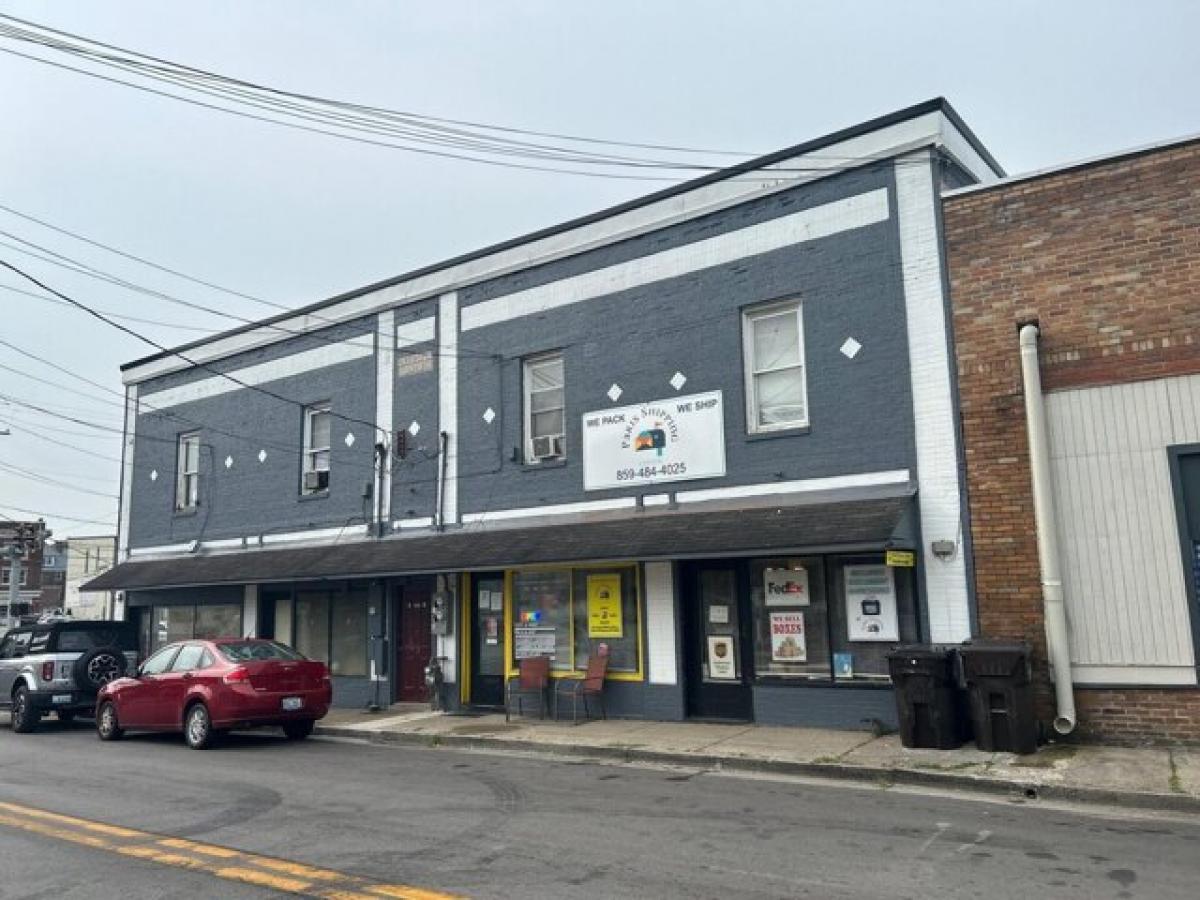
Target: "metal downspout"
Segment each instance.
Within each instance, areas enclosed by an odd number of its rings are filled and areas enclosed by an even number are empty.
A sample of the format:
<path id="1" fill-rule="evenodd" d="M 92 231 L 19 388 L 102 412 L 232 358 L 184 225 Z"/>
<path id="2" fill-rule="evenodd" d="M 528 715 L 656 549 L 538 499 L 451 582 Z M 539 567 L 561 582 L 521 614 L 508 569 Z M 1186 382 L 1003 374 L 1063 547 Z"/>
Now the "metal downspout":
<path id="1" fill-rule="evenodd" d="M 1041 386 L 1037 340 L 1040 331 L 1035 324 L 1021 326 L 1019 338 L 1036 532 L 1043 598 L 1048 657 L 1053 673 L 1057 711 L 1052 727 L 1060 734 L 1069 734 L 1076 727 L 1076 711 L 1073 691 L 1067 621 L 1064 602 L 1049 455 L 1045 406 Z"/>

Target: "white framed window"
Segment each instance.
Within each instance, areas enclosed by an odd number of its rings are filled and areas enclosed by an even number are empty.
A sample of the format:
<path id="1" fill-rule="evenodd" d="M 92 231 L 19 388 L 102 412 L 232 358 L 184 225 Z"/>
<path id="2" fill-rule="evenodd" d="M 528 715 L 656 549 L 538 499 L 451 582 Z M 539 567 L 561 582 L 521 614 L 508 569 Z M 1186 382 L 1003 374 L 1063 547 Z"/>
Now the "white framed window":
<path id="1" fill-rule="evenodd" d="M 301 492 L 306 495 L 328 491 L 330 474 L 331 421 L 330 404 L 327 402 L 306 407 L 304 413 L 303 458 Z"/>
<path id="2" fill-rule="evenodd" d="M 762 433 L 808 425 L 802 307 L 799 301 L 766 305 L 743 312 L 743 334 L 747 423 L 749 433 Z"/>
<path id="3" fill-rule="evenodd" d="M 536 463 L 565 456 L 565 396 L 564 363 L 562 353 L 557 352 L 526 358 L 523 367 L 525 462 Z"/>
<path id="4" fill-rule="evenodd" d="M 11 583 L 11 569 L 6 568 L 0 572 L 0 584 L 8 587 Z M 19 584 L 20 587 L 26 587 L 28 582 L 28 568 L 22 567 Z"/>
<path id="5" fill-rule="evenodd" d="M 180 434 L 178 441 L 177 461 L 176 510 L 194 509 L 198 506 L 199 484 L 200 433 L 196 432 Z"/>

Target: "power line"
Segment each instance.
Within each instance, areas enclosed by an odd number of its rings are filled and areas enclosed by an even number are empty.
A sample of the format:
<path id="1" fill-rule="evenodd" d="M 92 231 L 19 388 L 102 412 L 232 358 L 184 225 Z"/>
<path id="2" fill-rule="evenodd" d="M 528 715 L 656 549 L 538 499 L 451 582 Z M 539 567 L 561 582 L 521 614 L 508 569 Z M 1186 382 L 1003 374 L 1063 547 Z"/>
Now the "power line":
<path id="1" fill-rule="evenodd" d="M 201 326 L 196 326 L 143 318 L 101 309 L 104 314 L 115 319 L 176 329 L 200 332 L 208 336 L 213 336 L 219 333 L 219 330 Z M 0 284 L 0 289 L 51 304 L 57 306 L 70 307 L 70 305 L 53 297 L 46 296 L 7 285 Z"/>
<path id="2" fill-rule="evenodd" d="M 0 503 L 5 508 L 25 513 L 29 515 L 34 515 L 44 519 L 59 519 L 74 522 L 102 525 L 108 527 L 116 527 L 116 523 L 105 520 L 98 520 L 41 511 L 22 507 L 7 503 Z"/>
<path id="3" fill-rule="evenodd" d="M 278 309 L 291 311 L 291 307 L 263 299 L 183 272 L 101 242 L 0 203 L 0 209 L 12 215 L 98 248 L 160 271 L 211 289 Z"/>
<path id="4" fill-rule="evenodd" d="M 0 461 L 0 469 L 14 473 L 29 480 L 91 495 L 113 499 L 119 499 L 117 495 L 93 490 L 77 486 L 41 473 L 19 467 L 12 464 Z"/>

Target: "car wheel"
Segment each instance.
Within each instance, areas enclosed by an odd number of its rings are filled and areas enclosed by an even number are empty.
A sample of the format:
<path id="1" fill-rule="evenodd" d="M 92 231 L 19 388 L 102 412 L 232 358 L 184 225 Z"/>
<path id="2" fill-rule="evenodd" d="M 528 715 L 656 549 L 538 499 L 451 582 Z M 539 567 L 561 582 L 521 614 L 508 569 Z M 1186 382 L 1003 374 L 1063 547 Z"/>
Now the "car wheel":
<path id="1" fill-rule="evenodd" d="M 81 690 L 96 692 L 106 684 L 123 676 L 126 670 L 127 662 L 123 653 L 119 648 L 106 647 L 95 649 L 76 660 L 72 672 L 74 680 Z"/>
<path id="2" fill-rule="evenodd" d="M 104 741 L 110 741 L 119 740 L 123 735 L 124 731 L 119 725 L 115 704 L 107 700 L 101 707 L 97 716 L 96 723 L 98 737 Z"/>
<path id="3" fill-rule="evenodd" d="M 312 732 L 314 728 L 314 720 L 298 720 L 283 724 L 283 730 L 288 740 L 297 741 L 302 740 L 308 737 Z"/>
<path id="4" fill-rule="evenodd" d="M 73 723 L 76 717 L 76 712 L 72 710 L 61 710 L 56 712 L 56 718 L 63 724 L 69 724 Z"/>
<path id="5" fill-rule="evenodd" d="M 192 749 L 206 749 L 212 746 L 215 735 L 208 709 L 201 703 L 197 703 L 189 708 L 185 716 L 184 727 L 185 740 Z"/>
<path id="6" fill-rule="evenodd" d="M 40 713 L 30 707 L 29 702 L 29 688 L 19 687 L 13 696 L 11 718 L 12 730 L 19 734 L 27 734 L 35 729 L 42 717 Z"/>

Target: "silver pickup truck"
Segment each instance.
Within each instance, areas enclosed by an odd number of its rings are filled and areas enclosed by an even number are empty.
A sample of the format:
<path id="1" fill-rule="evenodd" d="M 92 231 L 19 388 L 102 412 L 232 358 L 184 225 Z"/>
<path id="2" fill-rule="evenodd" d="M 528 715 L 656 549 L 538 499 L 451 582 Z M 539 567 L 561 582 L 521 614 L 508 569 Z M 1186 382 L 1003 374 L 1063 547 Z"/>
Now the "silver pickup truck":
<path id="1" fill-rule="evenodd" d="M 137 633 L 132 623 L 113 621 L 82 621 L 60 620 L 13 628 L 0 641 L 0 709 L 10 709 L 12 731 L 20 733 L 33 731 L 45 713 L 54 711 L 60 721 L 69 722 L 78 714 L 94 715 L 96 695 L 102 686 L 134 669 L 138 660 Z"/>

